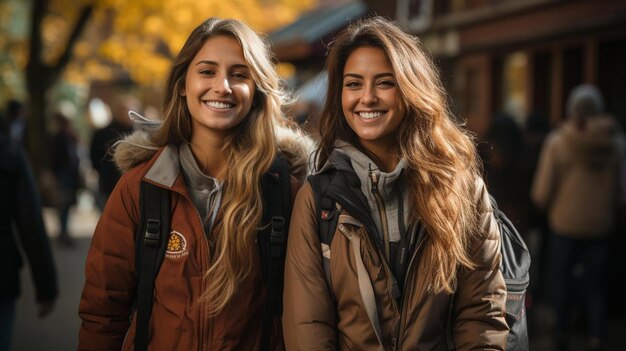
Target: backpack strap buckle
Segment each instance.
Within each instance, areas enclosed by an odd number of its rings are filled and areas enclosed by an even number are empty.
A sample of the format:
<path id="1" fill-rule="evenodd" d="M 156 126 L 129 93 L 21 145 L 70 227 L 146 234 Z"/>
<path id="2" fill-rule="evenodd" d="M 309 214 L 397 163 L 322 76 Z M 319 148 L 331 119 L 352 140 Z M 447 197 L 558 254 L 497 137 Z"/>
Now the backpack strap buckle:
<path id="1" fill-rule="evenodd" d="M 270 255 L 272 259 L 277 259 L 282 257 L 284 245 L 285 238 L 284 234 L 285 218 L 278 216 L 273 216 L 271 223 L 270 248 Z"/>
<path id="2" fill-rule="evenodd" d="M 160 229 L 161 225 L 160 220 L 152 219 L 148 219 L 146 227 L 146 231 L 144 237 L 146 246 L 151 246 L 158 247 L 160 242 Z"/>

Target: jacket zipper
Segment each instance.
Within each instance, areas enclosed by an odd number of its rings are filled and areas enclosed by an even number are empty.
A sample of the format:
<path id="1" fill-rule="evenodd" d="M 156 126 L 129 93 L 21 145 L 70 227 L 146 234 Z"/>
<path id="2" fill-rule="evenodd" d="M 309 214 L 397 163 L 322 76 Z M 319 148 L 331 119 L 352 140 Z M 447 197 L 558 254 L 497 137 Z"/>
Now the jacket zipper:
<path id="1" fill-rule="evenodd" d="M 181 193 L 182 197 L 190 202 L 196 213 L 201 231 L 206 250 L 206 257 L 202 257 L 201 267 L 202 269 L 201 273 L 203 278 L 201 283 L 204 291 L 208 288 L 204 278 L 204 274 L 208 269 L 208 265 L 210 265 L 211 255 L 211 251 L 209 241 L 207 237 L 207 233 L 204 232 L 204 227 L 202 222 L 202 218 L 192 201 L 189 197 Z M 199 333 L 198 350 L 205 351 L 205 345 L 210 345 L 210 344 L 207 334 L 212 334 L 212 325 L 209 325 L 210 332 L 205 332 L 208 322 L 206 318 L 206 309 L 203 302 L 199 305 L 200 311 L 200 319 L 199 323 L 200 327 Z"/>
<path id="2" fill-rule="evenodd" d="M 406 304 L 408 299 L 406 297 L 409 292 L 407 290 L 409 286 L 412 286 L 412 281 L 408 280 L 412 277 L 410 274 L 412 271 L 413 265 L 419 251 L 423 243 L 423 236 L 426 228 L 422 225 L 419 231 L 417 239 L 417 245 L 413 253 L 405 274 L 405 281 L 403 289 L 402 300 L 402 308 L 400 312 L 400 321 L 396 330 L 396 335 L 393 339 L 393 350 L 395 351 L 399 350 L 402 344 L 400 337 L 404 322 L 406 313 Z"/>
<path id="3" fill-rule="evenodd" d="M 383 235 L 384 251 L 385 257 L 387 262 L 389 262 L 390 256 L 390 242 L 388 229 L 386 212 L 384 202 L 378 190 L 379 172 L 378 170 L 372 170 L 370 165 L 369 175 L 372 183 L 371 186 L 371 192 L 375 198 L 380 216 L 381 223 Z"/>
<path id="4" fill-rule="evenodd" d="M 350 208 L 358 208 L 349 198 L 342 196 L 340 191 L 330 193 L 332 199 L 341 205 L 348 212 L 350 212 Z M 384 255 L 383 248 L 380 244 L 379 238 L 375 238 L 375 236 L 365 235 L 369 239 L 368 241 L 380 255 Z M 393 274 L 387 260 L 383 260 L 382 264 L 386 273 L 390 278 Z M 391 279 L 386 279 L 388 292 L 391 294 L 393 289 L 392 286 Z M 399 313 L 397 303 L 392 295 L 392 305 L 395 313 Z M 377 185 L 375 186 L 376 194 L 380 196 L 377 192 L 378 179 L 376 175 L 376 182 L 372 183 Z M 372 230 L 377 232 L 377 228 L 373 222 Z M 397 342 L 397 338 L 393 338 L 392 342 L 394 346 Z M 366 234 L 370 231 L 364 230 Z M 377 206 L 380 204 L 377 200 Z M 384 222 L 386 225 L 386 216 Z M 382 202 L 382 197 L 379 201 Z M 383 210 L 382 213 L 386 213 Z M 385 230 L 387 229 L 385 224 Z M 368 226 L 364 226 L 365 229 Z"/>

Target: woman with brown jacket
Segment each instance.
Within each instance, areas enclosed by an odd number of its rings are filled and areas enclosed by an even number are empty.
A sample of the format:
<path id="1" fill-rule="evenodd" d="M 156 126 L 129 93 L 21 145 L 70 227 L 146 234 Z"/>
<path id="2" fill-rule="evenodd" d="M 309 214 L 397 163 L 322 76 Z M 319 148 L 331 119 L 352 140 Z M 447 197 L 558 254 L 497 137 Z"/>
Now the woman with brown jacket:
<path id="1" fill-rule="evenodd" d="M 352 24 L 332 46 L 327 62 L 329 85 L 326 102 L 321 119 L 321 142 L 317 155 L 317 174 L 330 174 L 330 182 L 321 194 L 314 194 L 311 183 L 306 183 L 297 196 L 293 211 L 285 272 L 284 311 L 283 325 L 287 350 L 483 350 L 504 350 L 508 329 L 505 319 L 506 286 L 500 271 L 500 238 L 487 191 L 479 173 L 479 164 L 472 139 L 454 121 L 447 108 L 445 94 L 433 65 L 417 41 L 386 20 L 375 18 Z M 320 222 L 338 215 L 337 225 L 329 245 L 320 242 Z M 335 208 L 329 212 L 317 213 L 316 199 L 319 195 L 333 199 Z"/>
<path id="2" fill-rule="evenodd" d="M 306 172 L 306 156 L 297 132 L 287 122 L 281 110 L 284 98 L 267 46 L 255 32 L 239 21 L 210 18 L 195 29 L 175 59 L 166 82 L 162 123 L 152 123 L 152 133 L 132 135 L 118 146 L 115 153 L 116 160 L 125 170 L 107 203 L 95 231 L 86 264 L 86 280 L 79 309 L 82 322 L 79 338 L 79 350 L 136 350 L 136 314 L 133 309 L 136 280 L 135 234 L 142 223 L 140 216 L 140 183 L 149 183 L 171 191 L 171 231 L 164 259 L 154 285 L 154 296 L 150 319 L 148 350 L 259 350 L 262 338 L 264 307 L 268 298 L 264 284 L 257 238 L 264 212 L 262 179 L 279 153 L 291 160 L 290 172 L 303 177 Z M 280 328 L 275 328 L 270 349 L 284 349 Z M 297 189 L 298 181 L 291 178 L 292 194 Z M 281 326 L 277 316 L 272 322 Z"/>

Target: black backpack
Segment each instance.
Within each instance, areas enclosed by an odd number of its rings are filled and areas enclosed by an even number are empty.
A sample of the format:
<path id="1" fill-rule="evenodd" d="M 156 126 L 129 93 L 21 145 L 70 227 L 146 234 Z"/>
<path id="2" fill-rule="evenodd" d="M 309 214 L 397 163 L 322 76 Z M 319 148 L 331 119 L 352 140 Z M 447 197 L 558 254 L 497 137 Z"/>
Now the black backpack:
<path id="1" fill-rule="evenodd" d="M 495 199 L 491 197 L 494 216 L 498 222 L 501 235 L 501 251 L 502 259 L 500 268 L 507 286 L 506 319 L 510 331 L 507 337 L 507 351 L 525 351 L 529 349 L 525 307 L 525 293 L 529 284 L 530 254 L 521 236 L 514 226 L 504 213 L 498 209 Z M 329 171 L 324 173 L 309 176 L 308 181 L 312 188 L 316 206 L 316 213 L 321 243 L 330 246 L 337 225 L 338 215 L 335 202 L 329 197 L 327 189 L 333 178 L 338 172 Z M 328 286 L 333 297 L 330 275 L 330 263 L 328 259 L 322 259 Z M 450 326 L 447 337 L 450 349 L 454 348 L 452 341 Z M 340 187 L 335 186 L 332 191 L 337 191 Z M 453 309 L 450 305 L 450 314 Z"/>
<path id="2" fill-rule="evenodd" d="M 291 184 L 286 160 L 280 154 L 269 170 L 261 179 L 264 212 L 262 222 L 262 228 L 266 228 L 259 232 L 257 242 L 260 253 L 263 275 L 266 287 L 267 299 L 264 307 L 261 346 L 260 351 L 270 350 L 270 340 L 273 333 L 273 317 L 282 315 L 282 298 L 284 261 L 291 207 Z M 135 351 L 146 351 L 149 340 L 149 322 L 152 311 L 154 283 L 164 258 L 170 233 L 171 205 L 170 190 L 142 181 L 140 187 L 140 197 L 141 225 L 138 229 L 135 239 L 136 256 L 135 257 L 137 286 L 135 291 L 134 306 L 137 311 L 136 331 L 134 345 Z"/>
<path id="3" fill-rule="evenodd" d="M 530 280 L 529 271 L 531 263 L 530 253 L 523 239 L 509 218 L 507 218 L 504 212 L 500 211 L 494 198 L 490 195 L 494 215 L 498 223 L 501 235 L 501 253 L 502 259 L 500 268 L 506 284 L 507 289 L 506 312 L 506 320 L 510 329 L 507 339 L 507 351 L 524 351 L 529 350 L 529 346 L 525 304 L 526 289 L 528 288 Z"/>

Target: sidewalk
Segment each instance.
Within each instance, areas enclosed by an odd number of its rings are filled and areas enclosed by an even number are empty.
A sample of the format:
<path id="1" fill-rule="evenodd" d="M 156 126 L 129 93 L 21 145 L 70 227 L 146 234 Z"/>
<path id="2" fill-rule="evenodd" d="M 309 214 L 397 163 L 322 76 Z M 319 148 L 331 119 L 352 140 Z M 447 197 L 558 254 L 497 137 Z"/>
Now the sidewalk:
<path id="1" fill-rule="evenodd" d="M 100 215 L 99 210 L 96 208 L 92 194 L 85 192 L 80 192 L 77 203 L 71 210 L 68 230 L 72 237 L 77 238 L 91 238 Z M 55 238 L 58 236 L 59 228 L 59 221 L 57 215 L 57 211 L 53 208 L 46 207 L 43 212 L 45 225 L 48 233 L 51 238 Z"/>
<path id="2" fill-rule="evenodd" d="M 99 217 L 99 211 L 93 206 L 93 202 L 89 194 L 84 193 L 79 196 L 79 203 L 72 209 L 70 220 L 70 233 L 75 239 L 75 246 L 70 248 L 61 246 L 55 241 L 58 230 L 58 221 L 55 210 L 46 208 L 44 212 L 44 219 L 46 227 L 51 238 L 51 245 L 55 261 L 59 284 L 60 295 L 52 314 L 43 319 L 37 318 L 37 308 L 30 273 L 26 266 L 22 270 L 21 278 L 22 288 L 22 295 L 19 299 L 17 309 L 17 315 L 13 341 L 13 351 L 51 350 L 56 351 L 76 350 L 80 323 L 78 315 L 78 306 L 84 281 L 84 265 L 92 234 Z"/>

